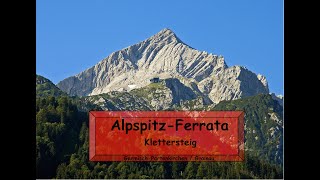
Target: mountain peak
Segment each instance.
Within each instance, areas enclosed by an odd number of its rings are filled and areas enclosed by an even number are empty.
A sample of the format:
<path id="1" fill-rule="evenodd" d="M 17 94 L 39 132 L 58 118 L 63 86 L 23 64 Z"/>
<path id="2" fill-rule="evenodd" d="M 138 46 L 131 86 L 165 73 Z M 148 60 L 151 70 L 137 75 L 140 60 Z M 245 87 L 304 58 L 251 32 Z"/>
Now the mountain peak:
<path id="1" fill-rule="evenodd" d="M 174 36 L 175 34 L 172 30 L 168 28 L 165 28 L 161 30 L 158 34 L 169 35 L 173 34 Z"/>
<path id="2" fill-rule="evenodd" d="M 192 48 L 180 40 L 172 30 L 165 28 L 157 33 L 145 40 L 118 51 L 114 52 L 94 66 L 74 76 L 65 79 L 57 84 L 59 88 L 71 95 L 77 95 L 81 96 L 94 95 L 116 91 L 129 91 L 150 85 L 150 81 L 155 77 L 162 79 L 176 78 L 188 87 L 192 87 L 198 93 L 212 100 L 212 102 L 217 103 L 223 100 L 229 100 L 262 93 L 268 93 L 267 81 L 263 76 L 258 76 L 252 72 L 242 67 L 232 67 L 228 68 L 222 56 L 219 56 Z M 175 89 L 180 88 L 174 85 Z M 181 93 L 185 93 L 182 89 Z"/>
<path id="3" fill-rule="evenodd" d="M 157 41 L 155 42 L 162 41 L 166 41 L 170 43 L 171 42 L 182 43 L 182 42 L 171 29 L 167 28 L 165 28 L 163 29 L 159 32 L 151 37 L 149 38 L 151 39 Z"/>

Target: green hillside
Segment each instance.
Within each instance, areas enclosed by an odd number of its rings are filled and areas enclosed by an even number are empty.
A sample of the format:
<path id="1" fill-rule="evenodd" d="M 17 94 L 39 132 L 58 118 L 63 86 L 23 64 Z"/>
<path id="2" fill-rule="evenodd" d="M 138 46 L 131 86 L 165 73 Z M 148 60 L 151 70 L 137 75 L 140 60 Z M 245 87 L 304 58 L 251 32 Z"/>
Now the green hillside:
<path id="1" fill-rule="evenodd" d="M 282 178 L 283 174 L 282 169 L 282 130 L 283 132 L 282 107 L 268 95 L 259 95 L 231 101 L 225 101 L 221 102 L 215 106 L 202 104 L 201 106 L 193 100 L 186 100 L 174 106 L 171 103 L 170 108 L 180 108 L 186 103 L 189 110 L 195 109 L 214 110 L 244 110 L 246 114 L 245 117 L 245 141 L 246 153 L 244 162 L 140 162 L 88 162 L 88 111 L 92 109 L 98 109 L 105 107 L 114 110 L 144 109 L 146 110 L 154 108 L 152 102 L 160 102 L 163 96 L 167 96 L 167 89 L 160 84 L 154 84 L 150 86 L 130 92 L 114 92 L 91 97 L 67 97 L 62 93 L 48 80 L 39 75 L 39 84 L 37 76 L 36 123 L 36 153 L 37 178 L 123 178 L 233 178 Z M 165 107 L 169 104 L 166 102 L 161 102 Z M 155 95 L 147 96 L 151 93 L 155 93 Z M 200 102 L 202 98 L 198 98 Z"/>
<path id="2" fill-rule="evenodd" d="M 43 77 L 44 76 L 36 75 L 36 96 L 39 97 L 55 96 L 55 97 L 59 96 L 68 95 L 62 91 L 57 87 L 49 80 L 48 79 Z"/>

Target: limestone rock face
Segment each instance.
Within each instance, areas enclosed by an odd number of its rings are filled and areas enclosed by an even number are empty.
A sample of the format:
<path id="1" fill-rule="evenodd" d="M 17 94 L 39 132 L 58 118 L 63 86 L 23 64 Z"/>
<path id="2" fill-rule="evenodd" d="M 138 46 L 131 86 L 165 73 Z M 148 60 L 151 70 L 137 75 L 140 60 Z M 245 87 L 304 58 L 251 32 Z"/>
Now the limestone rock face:
<path id="1" fill-rule="evenodd" d="M 189 97 L 186 99 L 195 98 L 200 95 L 208 99 L 212 102 L 217 103 L 223 100 L 227 100 L 236 99 L 261 93 L 269 93 L 267 80 L 264 76 L 256 74 L 243 67 L 238 66 L 228 67 L 222 56 L 213 55 L 203 51 L 199 51 L 182 42 L 170 29 L 163 29 L 158 33 L 151 37 L 141 42 L 118 51 L 114 52 L 94 66 L 74 76 L 66 78 L 57 84 L 59 88 L 70 95 L 85 96 L 96 95 L 113 91 L 129 91 L 149 85 L 152 78 L 157 77 L 164 80 L 171 79 L 170 81 L 166 81 L 174 90 L 172 93 L 172 101 L 175 102 L 176 96 L 184 96 Z M 191 89 L 198 95 L 195 95 L 186 89 L 182 89 L 188 93 L 179 92 L 179 88 L 177 88 L 179 83 Z"/>
<path id="2" fill-rule="evenodd" d="M 266 87 L 257 77 L 254 73 L 241 66 L 233 66 L 222 71 L 214 76 L 209 77 L 199 82 L 199 88 L 202 92 L 207 93 L 210 99 L 215 103 L 217 103 L 223 100 L 231 100 L 238 99 L 242 97 L 250 96 L 261 93 L 265 94 L 269 92 L 267 84 L 266 83 Z"/>

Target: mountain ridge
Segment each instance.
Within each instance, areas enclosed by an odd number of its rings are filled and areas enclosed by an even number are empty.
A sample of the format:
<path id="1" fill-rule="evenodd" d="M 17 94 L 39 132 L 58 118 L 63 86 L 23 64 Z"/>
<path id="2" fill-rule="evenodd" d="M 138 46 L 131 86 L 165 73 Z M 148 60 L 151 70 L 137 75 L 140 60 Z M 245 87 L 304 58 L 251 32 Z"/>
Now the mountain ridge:
<path id="1" fill-rule="evenodd" d="M 85 70 L 74 76 L 69 77 L 59 82 L 57 85 L 60 89 L 70 95 L 85 96 L 97 95 L 114 91 L 128 91 L 146 86 L 150 83 L 150 79 L 157 77 L 161 79 L 175 78 L 185 85 L 193 89 L 199 89 L 204 96 L 208 96 L 215 104 L 223 100 L 230 100 L 262 93 L 269 93 L 268 85 L 265 77 L 261 75 L 257 75 L 245 68 L 238 66 L 234 66 L 228 67 L 223 57 L 206 52 L 197 50 L 184 43 L 177 36 L 172 30 L 165 28 L 156 34 L 145 40 L 112 53 L 92 67 Z"/>

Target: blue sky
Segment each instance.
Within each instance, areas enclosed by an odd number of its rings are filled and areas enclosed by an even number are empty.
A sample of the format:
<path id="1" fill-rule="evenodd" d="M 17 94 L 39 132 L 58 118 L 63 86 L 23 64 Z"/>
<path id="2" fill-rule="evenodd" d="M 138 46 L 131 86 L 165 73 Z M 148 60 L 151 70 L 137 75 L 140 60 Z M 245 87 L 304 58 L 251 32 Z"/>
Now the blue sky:
<path id="1" fill-rule="evenodd" d="M 237 65 L 242 65 L 254 72 L 265 75 L 269 83 L 270 91 L 283 95 L 283 0 L 162 0 L 60 0 L 37 0 L 36 19 L 36 72 L 57 83 L 65 78 L 91 67 L 113 52 L 139 42 L 155 34 L 164 28 L 170 28 L 184 42 L 194 48 L 203 51 L 224 56 L 228 66 Z"/>

